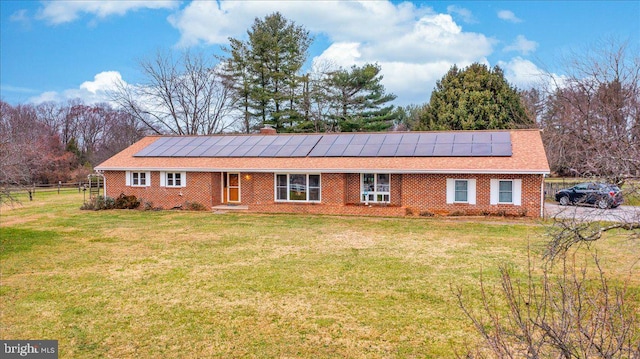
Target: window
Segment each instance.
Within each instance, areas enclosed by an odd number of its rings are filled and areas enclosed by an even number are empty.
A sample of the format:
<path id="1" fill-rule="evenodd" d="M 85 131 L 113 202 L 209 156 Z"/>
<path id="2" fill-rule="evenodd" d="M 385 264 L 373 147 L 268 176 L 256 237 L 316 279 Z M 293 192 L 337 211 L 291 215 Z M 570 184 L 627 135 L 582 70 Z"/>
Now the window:
<path id="1" fill-rule="evenodd" d="M 509 180 L 509 181 L 502 180 L 500 181 L 499 182 L 499 198 L 498 202 L 501 203 L 513 203 L 513 182 Z"/>
<path id="2" fill-rule="evenodd" d="M 381 174 L 365 173 L 361 175 L 361 202 L 390 202 L 390 174 Z"/>
<path id="3" fill-rule="evenodd" d="M 181 187 L 181 173 L 166 173 L 166 186 L 169 187 Z"/>
<path id="4" fill-rule="evenodd" d="M 320 185 L 320 174 L 277 174 L 275 186 L 276 198 L 277 201 L 298 201 L 315 202 L 320 201 L 321 188 Z"/>
<path id="5" fill-rule="evenodd" d="M 126 171 L 125 176 L 125 181 L 126 186 L 130 186 L 143 187 L 150 186 L 150 172 L 136 172 Z"/>
<path id="6" fill-rule="evenodd" d="M 160 171 L 160 187 L 186 187 L 186 172 L 166 172 Z"/>
<path id="7" fill-rule="evenodd" d="M 476 204 L 476 179 L 454 179 L 448 178 L 446 181 L 446 203 L 452 204 L 453 203 L 459 203 Z"/>
<path id="8" fill-rule="evenodd" d="M 455 197 L 454 201 L 457 202 L 467 202 L 468 200 L 468 181 L 464 180 L 455 180 Z"/>
<path id="9" fill-rule="evenodd" d="M 522 199 L 522 179 L 491 179 L 490 194 L 490 204 L 494 205 L 499 204 L 512 204 L 517 206 L 521 205 Z"/>

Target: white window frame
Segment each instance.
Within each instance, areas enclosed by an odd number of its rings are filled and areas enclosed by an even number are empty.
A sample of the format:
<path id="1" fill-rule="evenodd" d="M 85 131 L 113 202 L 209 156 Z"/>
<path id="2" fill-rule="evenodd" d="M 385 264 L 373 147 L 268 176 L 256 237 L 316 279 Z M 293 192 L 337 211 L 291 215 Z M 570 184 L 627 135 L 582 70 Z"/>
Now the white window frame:
<path id="1" fill-rule="evenodd" d="M 147 187 L 151 186 L 151 172 L 147 171 L 125 171 L 125 185 L 132 187 Z M 140 174 L 144 174 L 144 183 L 140 183 Z M 137 177 L 137 184 L 134 184 L 135 180 L 134 176 Z"/>
<path id="2" fill-rule="evenodd" d="M 275 202 L 284 202 L 305 203 L 303 202 L 317 203 L 321 202 L 322 196 L 322 177 L 320 173 L 275 173 L 274 178 L 274 198 Z M 305 191 L 306 195 L 304 200 L 290 199 L 291 186 L 291 175 L 305 175 Z M 286 178 L 286 199 L 278 199 L 278 189 L 285 188 L 284 186 L 278 186 L 278 176 L 285 176 Z M 310 176 L 318 176 L 318 186 L 310 186 Z M 318 189 L 318 199 L 311 200 L 310 197 L 311 193 L 311 189 Z"/>
<path id="3" fill-rule="evenodd" d="M 476 204 L 476 179 L 470 178 L 446 178 L 446 204 L 462 203 L 474 205 Z M 456 181 L 465 181 L 467 184 L 467 201 L 455 201 L 455 195 L 456 189 L 455 187 Z"/>
<path id="4" fill-rule="evenodd" d="M 517 206 L 522 206 L 522 179 L 491 179 L 490 190 L 490 205 L 509 204 Z M 499 194 L 500 186 L 500 181 L 507 182 L 512 182 L 512 202 L 501 202 Z"/>
<path id="5" fill-rule="evenodd" d="M 179 188 L 186 187 L 186 183 L 187 177 L 186 172 L 168 171 L 166 172 L 161 170 L 160 175 L 160 186 L 162 187 L 175 188 Z M 175 184 L 175 176 L 179 174 L 180 180 L 180 184 L 178 185 Z M 174 182 L 171 185 L 170 182 Z M 171 181 L 169 180 L 171 176 Z"/>
<path id="6" fill-rule="evenodd" d="M 391 203 L 391 173 L 374 173 L 368 172 L 366 173 L 360 173 L 360 203 Z M 378 184 L 378 175 L 387 175 L 388 177 L 387 191 L 379 190 L 380 186 L 384 186 Z M 365 182 L 364 184 L 365 175 L 374 175 L 374 181 L 373 188 L 372 192 L 369 188 L 365 188 Z M 384 200 L 385 196 L 387 196 L 388 200 Z M 382 200 L 377 199 L 382 196 Z"/>

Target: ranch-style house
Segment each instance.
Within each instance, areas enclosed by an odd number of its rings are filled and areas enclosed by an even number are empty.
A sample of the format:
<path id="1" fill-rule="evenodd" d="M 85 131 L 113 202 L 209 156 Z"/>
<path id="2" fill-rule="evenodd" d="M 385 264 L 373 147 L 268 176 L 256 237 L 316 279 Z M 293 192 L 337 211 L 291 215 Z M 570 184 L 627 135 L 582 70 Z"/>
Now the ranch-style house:
<path id="1" fill-rule="evenodd" d="M 168 209 L 182 206 L 187 202 L 196 202 L 211 208 L 232 208 L 255 212 L 305 213 L 384 216 L 429 215 L 505 215 L 539 217 L 543 215 L 543 179 L 550 171 L 539 130 L 510 130 L 488 131 L 353 133 L 296 134 L 277 134 L 273 128 L 263 128 L 259 134 L 243 135 L 181 136 L 149 136 L 144 138 L 97 166 L 96 171 L 105 177 L 105 196 L 133 195 L 154 206 Z"/>

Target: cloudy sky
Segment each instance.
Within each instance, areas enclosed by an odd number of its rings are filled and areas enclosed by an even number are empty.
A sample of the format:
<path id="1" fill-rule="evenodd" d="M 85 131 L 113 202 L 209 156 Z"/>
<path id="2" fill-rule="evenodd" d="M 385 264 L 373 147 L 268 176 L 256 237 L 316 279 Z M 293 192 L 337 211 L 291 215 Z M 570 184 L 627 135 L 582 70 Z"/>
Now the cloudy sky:
<path id="1" fill-rule="evenodd" d="M 152 57 L 158 50 L 184 51 L 191 48 L 217 55 L 230 37 L 245 39 L 246 32 L 256 17 L 261 18 L 276 11 L 309 30 L 314 37 L 307 66 L 316 61 L 325 59 L 346 67 L 376 62 L 381 66 L 387 91 L 397 94 L 397 105 L 420 104 L 428 101 L 435 84 L 453 64 L 463 67 L 475 62 L 501 66 L 512 84 L 525 89 L 538 80 L 540 72 L 546 71 L 562 76 L 561 58 L 573 51 L 578 51 L 610 37 L 636 44 L 640 42 L 640 1 L 494 1 L 385 1 L 381 0 L 351 1 L 225 1 L 126 1 L 27 1 L 1 0 L 0 8 L 0 97 L 11 104 L 80 98 L 87 102 L 105 101 L 105 92 L 117 78 L 133 84 L 140 81 L 139 60 Z"/>

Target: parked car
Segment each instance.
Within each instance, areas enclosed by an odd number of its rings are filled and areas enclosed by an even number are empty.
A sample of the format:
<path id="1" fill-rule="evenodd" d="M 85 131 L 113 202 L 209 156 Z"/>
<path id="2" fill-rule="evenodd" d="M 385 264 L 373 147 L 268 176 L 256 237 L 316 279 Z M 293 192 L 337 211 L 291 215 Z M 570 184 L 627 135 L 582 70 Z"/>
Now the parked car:
<path id="1" fill-rule="evenodd" d="M 618 207 L 623 201 L 623 197 L 621 191 L 618 186 L 612 184 L 588 182 L 589 183 L 582 183 L 570 188 L 560 190 L 555 194 L 555 198 L 561 205 L 582 204 L 590 204 L 602 209 Z"/>

